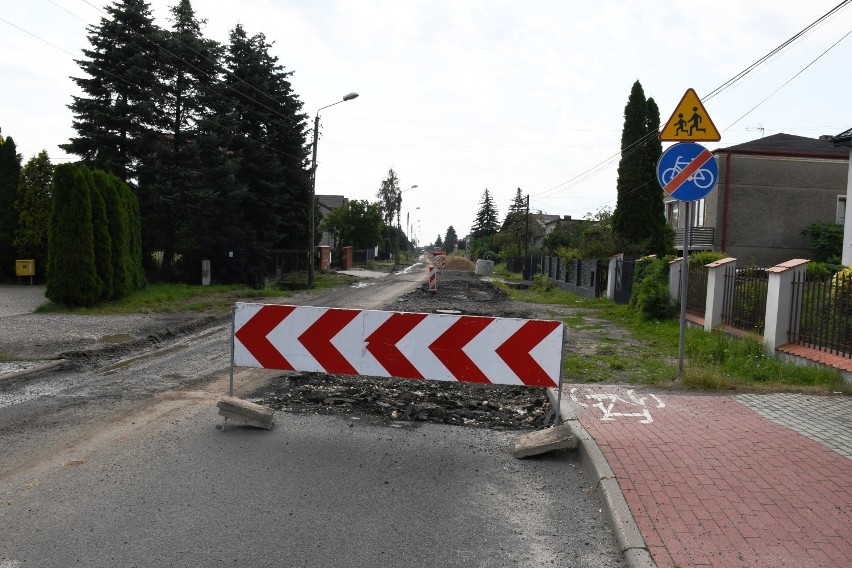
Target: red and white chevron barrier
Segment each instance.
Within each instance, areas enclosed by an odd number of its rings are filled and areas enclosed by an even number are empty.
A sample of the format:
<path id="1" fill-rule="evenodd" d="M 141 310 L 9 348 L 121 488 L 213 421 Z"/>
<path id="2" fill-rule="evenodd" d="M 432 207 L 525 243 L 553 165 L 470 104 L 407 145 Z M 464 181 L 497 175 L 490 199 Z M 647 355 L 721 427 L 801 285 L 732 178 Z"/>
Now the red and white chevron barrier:
<path id="1" fill-rule="evenodd" d="M 499 318 L 457 315 L 390 312 L 313 307 L 237 303 L 234 312 L 233 363 L 238 366 L 344 374 L 553 387 L 559 383 L 563 340 L 563 325 L 560 321 Z"/>
<path id="2" fill-rule="evenodd" d="M 428 274 L 428 291 L 431 293 L 437 293 L 437 268 L 434 266 L 430 266 Z"/>

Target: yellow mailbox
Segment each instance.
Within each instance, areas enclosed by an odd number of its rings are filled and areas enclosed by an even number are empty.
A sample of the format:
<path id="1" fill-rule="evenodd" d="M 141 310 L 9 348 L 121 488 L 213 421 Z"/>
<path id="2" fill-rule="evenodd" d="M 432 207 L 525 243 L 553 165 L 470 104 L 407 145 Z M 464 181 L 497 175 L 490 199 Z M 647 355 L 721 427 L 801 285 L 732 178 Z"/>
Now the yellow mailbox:
<path id="1" fill-rule="evenodd" d="M 32 260 L 16 260 L 16 274 L 18 277 L 27 276 L 31 277 L 35 275 L 35 261 L 31 259 Z"/>

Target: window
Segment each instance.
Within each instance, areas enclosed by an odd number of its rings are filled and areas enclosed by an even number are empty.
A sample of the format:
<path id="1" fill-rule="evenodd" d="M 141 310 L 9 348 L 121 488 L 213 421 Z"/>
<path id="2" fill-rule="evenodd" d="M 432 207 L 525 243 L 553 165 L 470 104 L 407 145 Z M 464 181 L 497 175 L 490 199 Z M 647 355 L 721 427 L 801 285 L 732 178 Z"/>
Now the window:
<path id="1" fill-rule="evenodd" d="M 846 195 L 837 195 L 836 212 L 836 224 L 845 225 Z"/>
<path id="2" fill-rule="evenodd" d="M 678 222 L 679 202 L 675 201 L 671 201 L 666 204 L 666 218 L 669 225 L 675 228 L 679 227 L 678 226 Z"/>
<path id="3" fill-rule="evenodd" d="M 705 215 L 705 199 L 703 198 L 697 201 L 691 203 L 691 207 L 692 227 L 700 227 L 704 225 Z"/>

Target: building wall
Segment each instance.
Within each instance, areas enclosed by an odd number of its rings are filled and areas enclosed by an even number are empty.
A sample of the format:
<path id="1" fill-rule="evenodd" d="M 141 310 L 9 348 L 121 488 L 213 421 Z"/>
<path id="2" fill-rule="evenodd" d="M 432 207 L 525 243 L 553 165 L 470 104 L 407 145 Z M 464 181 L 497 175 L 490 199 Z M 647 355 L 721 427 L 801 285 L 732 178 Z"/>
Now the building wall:
<path id="1" fill-rule="evenodd" d="M 754 262 L 761 266 L 769 266 L 794 258 L 811 258 L 812 253 L 807 239 L 801 231 L 814 222 L 835 223 L 838 195 L 845 195 L 848 160 L 828 159 L 811 157 L 803 158 L 731 154 L 729 179 L 727 154 L 723 152 L 718 155 L 719 171 L 719 183 L 708 197 L 705 224 L 716 227 L 714 248 L 725 252 L 743 263 Z M 725 219 L 725 204 L 727 190 L 727 223 Z"/>

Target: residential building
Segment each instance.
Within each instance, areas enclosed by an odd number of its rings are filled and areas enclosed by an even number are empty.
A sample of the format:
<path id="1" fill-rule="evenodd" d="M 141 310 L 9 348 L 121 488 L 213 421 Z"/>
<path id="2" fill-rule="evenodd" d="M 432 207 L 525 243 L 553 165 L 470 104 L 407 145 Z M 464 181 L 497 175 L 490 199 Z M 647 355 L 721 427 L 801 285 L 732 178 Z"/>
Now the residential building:
<path id="1" fill-rule="evenodd" d="M 761 266 L 770 266 L 795 258 L 812 258 L 812 249 L 802 230 L 814 222 L 844 223 L 849 155 L 848 148 L 834 145 L 832 136 L 823 136 L 817 139 L 785 134 L 776 134 L 741 144 L 713 151 L 719 170 L 717 185 L 705 198 L 691 203 L 692 233 L 689 250 L 721 250 L 745 264 L 753 262 Z M 667 196 L 665 200 L 666 217 L 676 231 L 676 248 L 682 252 L 684 221 L 680 203 Z"/>
<path id="2" fill-rule="evenodd" d="M 348 203 L 348 199 L 340 195 L 317 195 L 316 197 L 318 204 L 319 218 L 317 221 L 317 227 L 321 219 L 325 217 L 329 212 Z M 323 246 L 329 246 L 333 250 L 337 248 L 338 243 L 333 242 L 332 236 L 328 232 L 323 232 L 318 245 Z"/>

